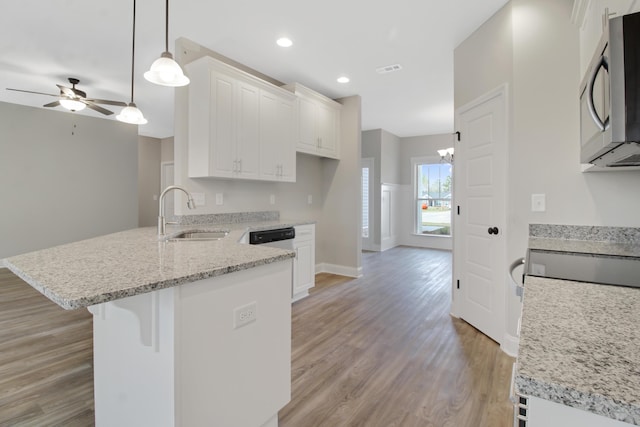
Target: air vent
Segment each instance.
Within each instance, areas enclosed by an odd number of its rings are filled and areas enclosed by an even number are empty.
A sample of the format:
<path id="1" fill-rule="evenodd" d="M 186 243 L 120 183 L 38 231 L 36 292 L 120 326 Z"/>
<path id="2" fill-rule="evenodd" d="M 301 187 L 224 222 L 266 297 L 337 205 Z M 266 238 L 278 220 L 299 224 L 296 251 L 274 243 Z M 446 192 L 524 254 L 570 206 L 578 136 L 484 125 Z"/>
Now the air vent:
<path id="1" fill-rule="evenodd" d="M 636 166 L 640 166 L 640 154 L 634 154 L 612 163 L 607 164 L 608 167 L 617 167 Z"/>
<path id="2" fill-rule="evenodd" d="M 399 64 L 392 64 L 394 65 L 390 65 L 382 67 L 376 69 L 376 72 L 380 74 L 384 74 L 392 72 L 401 70 L 402 66 Z"/>

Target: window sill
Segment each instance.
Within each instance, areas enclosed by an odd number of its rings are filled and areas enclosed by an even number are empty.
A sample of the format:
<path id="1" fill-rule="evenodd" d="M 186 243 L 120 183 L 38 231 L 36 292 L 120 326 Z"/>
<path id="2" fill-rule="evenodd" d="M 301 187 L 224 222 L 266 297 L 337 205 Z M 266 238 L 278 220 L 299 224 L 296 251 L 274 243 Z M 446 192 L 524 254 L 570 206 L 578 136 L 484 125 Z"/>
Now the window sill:
<path id="1" fill-rule="evenodd" d="M 453 236 L 449 235 L 438 235 L 432 234 L 434 235 L 428 234 L 424 234 L 412 233 L 413 236 L 425 237 L 442 238 L 449 238 L 449 239 Z"/>

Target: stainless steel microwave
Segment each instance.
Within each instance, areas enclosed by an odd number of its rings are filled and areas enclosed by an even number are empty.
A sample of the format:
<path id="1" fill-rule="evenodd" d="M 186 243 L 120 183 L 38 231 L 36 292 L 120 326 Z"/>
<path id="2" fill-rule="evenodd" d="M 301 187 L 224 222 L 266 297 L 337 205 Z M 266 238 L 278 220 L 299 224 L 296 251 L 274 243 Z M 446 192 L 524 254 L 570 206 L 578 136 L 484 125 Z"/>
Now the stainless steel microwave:
<path id="1" fill-rule="evenodd" d="M 589 163 L 602 167 L 640 166 L 640 12 L 605 20 L 602 38 L 580 86 L 581 163 Z"/>

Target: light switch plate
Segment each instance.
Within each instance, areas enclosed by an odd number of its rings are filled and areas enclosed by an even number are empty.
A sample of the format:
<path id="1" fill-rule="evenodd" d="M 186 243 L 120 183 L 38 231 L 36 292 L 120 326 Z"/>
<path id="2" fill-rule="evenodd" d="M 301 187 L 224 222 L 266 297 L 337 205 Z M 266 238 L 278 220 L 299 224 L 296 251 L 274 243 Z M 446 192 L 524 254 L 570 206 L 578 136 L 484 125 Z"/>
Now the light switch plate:
<path id="1" fill-rule="evenodd" d="M 313 201 L 312 196 L 313 195 L 308 195 L 308 199 L 307 201 L 309 205 L 311 205 Z"/>
<path id="2" fill-rule="evenodd" d="M 215 197 L 216 203 L 216 205 L 223 205 L 223 193 L 216 193 Z"/>
<path id="3" fill-rule="evenodd" d="M 531 208 L 532 212 L 545 212 L 546 208 L 546 195 L 544 194 L 532 194 L 531 199 Z"/>
<path id="4" fill-rule="evenodd" d="M 273 205 L 275 204 L 275 196 L 276 195 L 272 194 L 270 196 L 270 204 Z"/>

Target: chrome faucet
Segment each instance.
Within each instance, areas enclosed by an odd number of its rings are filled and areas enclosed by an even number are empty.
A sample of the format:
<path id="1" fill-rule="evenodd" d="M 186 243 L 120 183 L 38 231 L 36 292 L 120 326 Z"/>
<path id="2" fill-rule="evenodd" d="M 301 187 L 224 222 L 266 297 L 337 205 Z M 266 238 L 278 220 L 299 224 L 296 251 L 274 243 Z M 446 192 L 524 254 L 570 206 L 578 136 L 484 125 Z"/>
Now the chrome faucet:
<path id="1" fill-rule="evenodd" d="M 181 190 L 186 194 L 188 198 L 187 207 L 190 209 L 195 209 L 196 206 L 192 196 L 187 190 L 180 186 L 172 185 L 164 189 L 159 198 L 159 205 L 158 228 L 158 236 L 164 236 L 165 234 L 166 223 L 164 215 L 164 198 L 167 193 L 171 190 Z"/>

